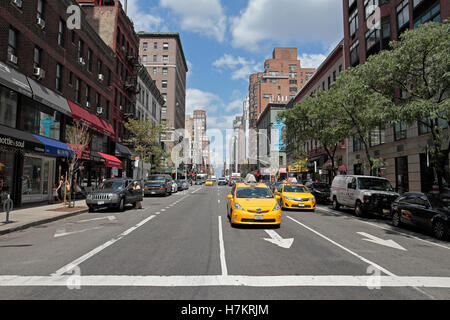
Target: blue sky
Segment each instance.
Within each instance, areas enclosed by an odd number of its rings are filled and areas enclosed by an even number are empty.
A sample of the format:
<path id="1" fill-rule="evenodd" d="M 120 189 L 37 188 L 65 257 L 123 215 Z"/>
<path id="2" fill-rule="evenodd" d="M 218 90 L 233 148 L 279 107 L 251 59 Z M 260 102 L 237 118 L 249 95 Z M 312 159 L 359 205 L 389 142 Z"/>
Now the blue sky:
<path id="1" fill-rule="evenodd" d="M 183 47 L 190 70 L 187 81 L 187 113 L 191 113 L 195 109 L 203 109 L 207 111 L 208 119 L 208 129 L 231 129 L 233 117 L 242 113 L 242 102 L 248 92 L 248 77 L 250 73 L 263 71 L 264 60 L 270 58 L 274 47 L 296 47 L 303 67 L 317 67 L 334 47 L 343 37 L 342 0 L 128 0 L 128 14 L 134 21 L 136 31 L 167 31 L 180 33 Z"/>

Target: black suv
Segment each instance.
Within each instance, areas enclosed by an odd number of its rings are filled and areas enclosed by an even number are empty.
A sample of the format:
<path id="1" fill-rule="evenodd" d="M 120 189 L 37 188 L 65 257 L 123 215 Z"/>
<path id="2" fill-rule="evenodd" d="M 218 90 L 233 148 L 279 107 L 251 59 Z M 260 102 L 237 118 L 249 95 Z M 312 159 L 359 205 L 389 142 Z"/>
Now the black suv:
<path id="1" fill-rule="evenodd" d="M 156 195 L 162 195 L 167 196 L 172 194 L 172 188 L 173 180 L 171 176 L 167 175 L 159 174 L 161 175 L 150 175 L 144 185 L 144 194 L 145 196 Z"/>
<path id="2" fill-rule="evenodd" d="M 304 185 L 311 191 L 311 193 L 315 196 L 317 203 L 326 204 L 331 204 L 330 191 L 330 187 L 328 184 L 324 183 L 315 182 L 311 183 L 309 182 Z"/>
<path id="3" fill-rule="evenodd" d="M 89 193 L 86 199 L 86 203 L 89 208 L 89 212 L 93 212 L 97 209 L 102 208 L 114 208 L 124 212 L 126 204 L 132 204 L 134 208 L 137 202 L 143 201 L 142 181 L 138 180 L 127 179 L 123 179 L 107 179 L 101 184 L 99 188 Z M 133 187 L 136 180 L 142 189 L 136 191 Z"/>

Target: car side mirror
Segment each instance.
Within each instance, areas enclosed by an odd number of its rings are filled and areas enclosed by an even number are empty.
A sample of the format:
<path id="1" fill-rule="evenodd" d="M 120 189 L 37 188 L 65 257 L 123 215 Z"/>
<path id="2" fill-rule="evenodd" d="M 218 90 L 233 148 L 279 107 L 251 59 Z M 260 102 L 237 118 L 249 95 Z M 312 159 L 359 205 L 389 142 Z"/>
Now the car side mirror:
<path id="1" fill-rule="evenodd" d="M 230 194 L 231 195 L 227 195 L 227 199 L 232 200 L 233 198 L 234 197 Z"/>
<path id="2" fill-rule="evenodd" d="M 274 197 L 276 198 L 275 199 L 278 201 L 282 198 L 278 195 Z"/>

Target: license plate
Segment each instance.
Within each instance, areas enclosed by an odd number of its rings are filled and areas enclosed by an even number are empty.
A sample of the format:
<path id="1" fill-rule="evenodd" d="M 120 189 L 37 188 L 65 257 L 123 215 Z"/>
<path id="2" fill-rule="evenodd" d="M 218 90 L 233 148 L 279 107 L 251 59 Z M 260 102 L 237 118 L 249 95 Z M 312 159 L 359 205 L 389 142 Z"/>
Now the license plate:
<path id="1" fill-rule="evenodd" d="M 264 220 L 264 215 L 255 215 L 255 220 Z"/>
<path id="2" fill-rule="evenodd" d="M 154 191 L 152 191 L 151 194 L 156 194 L 156 192 Z"/>
<path id="3" fill-rule="evenodd" d="M 302 204 L 298 204 L 298 207 L 305 207 L 305 204 L 301 203 Z"/>
<path id="4" fill-rule="evenodd" d="M 383 209 L 383 214 L 389 214 L 390 212 L 390 210 L 388 209 Z"/>
<path id="5" fill-rule="evenodd" d="M 99 200 L 98 205 L 104 205 L 105 202 L 104 201 L 100 201 Z"/>

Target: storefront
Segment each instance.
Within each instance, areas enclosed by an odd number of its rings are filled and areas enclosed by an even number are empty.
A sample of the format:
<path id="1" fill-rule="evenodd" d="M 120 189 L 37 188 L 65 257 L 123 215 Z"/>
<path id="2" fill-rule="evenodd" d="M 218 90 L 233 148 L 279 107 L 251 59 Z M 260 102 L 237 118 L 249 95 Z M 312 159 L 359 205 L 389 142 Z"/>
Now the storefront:
<path id="1" fill-rule="evenodd" d="M 113 172 L 117 172 L 117 176 L 133 177 L 134 175 L 133 165 L 134 161 L 131 160 L 132 153 L 130 149 L 127 147 L 116 142 L 115 147 L 115 156 L 121 160 L 123 164 L 123 166 L 122 170 L 114 170 L 113 168 Z"/>

